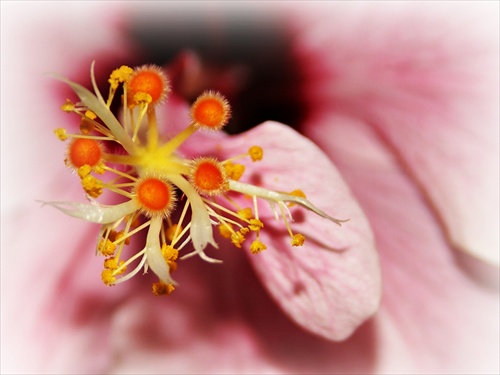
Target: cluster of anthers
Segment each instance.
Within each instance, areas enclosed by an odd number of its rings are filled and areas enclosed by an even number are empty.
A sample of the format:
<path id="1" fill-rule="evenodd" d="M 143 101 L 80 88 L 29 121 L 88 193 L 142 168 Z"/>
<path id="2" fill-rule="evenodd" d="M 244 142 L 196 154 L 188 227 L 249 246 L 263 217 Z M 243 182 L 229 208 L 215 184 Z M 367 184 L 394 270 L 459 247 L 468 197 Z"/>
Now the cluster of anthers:
<path id="1" fill-rule="evenodd" d="M 289 234 L 291 246 L 301 246 L 306 238 L 301 234 L 292 232 L 289 222 L 292 218 L 288 206 L 296 204 L 340 225 L 342 221 L 331 217 L 313 205 L 299 189 L 285 194 L 239 181 L 246 167 L 236 161 L 247 156 L 253 161 L 262 160 L 263 149 L 253 145 L 245 154 L 221 161 L 213 157 L 197 157 L 189 160 L 181 156 L 177 149 L 197 130 L 220 131 L 230 119 L 230 106 L 221 94 L 209 91 L 199 96 L 190 109 L 191 122 L 185 129 L 167 141 L 162 140 L 159 134 L 155 108 L 164 102 L 170 89 L 166 78 L 160 67 L 144 66 L 134 69 L 124 65 L 113 71 L 109 78 L 109 94 L 106 101 L 97 88 L 92 65 L 91 76 L 94 93 L 78 84 L 59 77 L 73 89 L 81 101 L 74 103 L 68 99 L 60 109 L 80 116 L 80 133 L 72 134 L 61 128 L 54 130 L 61 141 L 69 141 L 65 162 L 78 176 L 90 203 L 60 202 L 45 202 L 71 216 L 102 225 L 97 242 L 97 254 L 105 257 L 101 280 L 107 285 L 115 285 L 131 278 L 142 270 L 146 273 L 150 267 L 160 281 L 153 283 L 152 292 L 157 295 L 170 294 L 176 284 L 170 274 L 176 270 L 178 260 L 197 255 L 209 262 L 219 262 L 204 253 L 208 243 L 217 249 L 213 232 L 215 228 L 238 248 L 251 237 L 250 251 L 256 254 L 267 248 L 258 235 L 265 225 L 259 218 L 257 199 L 263 199 L 269 203 L 278 220 L 282 220 Z M 144 247 L 130 256 L 126 256 L 126 247 L 133 236 L 147 229 Z M 120 86 L 122 86 L 123 121 L 119 121 L 109 108 Z M 96 200 L 105 190 L 122 196 L 121 203 L 113 205 L 100 204 Z M 242 207 L 230 196 L 235 193 L 250 197 L 253 207 Z M 193 251 L 178 256 L 191 242 Z M 174 216 L 175 205 L 180 206 Z"/>

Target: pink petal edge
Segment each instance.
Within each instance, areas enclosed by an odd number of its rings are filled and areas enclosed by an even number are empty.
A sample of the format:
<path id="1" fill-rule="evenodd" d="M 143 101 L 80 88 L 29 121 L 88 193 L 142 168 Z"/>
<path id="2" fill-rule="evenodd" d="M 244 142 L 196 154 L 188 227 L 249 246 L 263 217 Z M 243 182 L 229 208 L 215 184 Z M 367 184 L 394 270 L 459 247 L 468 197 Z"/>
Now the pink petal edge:
<path id="1" fill-rule="evenodd" d="M 309 8 L 315 14 L 314 27 L 306 26 L 295 43 L 297 54 L 305 70 L 309 87 L 306 94 L 317 114 L 321 110 L 346 114 L 369 122 L 398 157 L 403 167 L 420 187 L 433 206 L 454 246 L 486 262 L 498 266 L 500 262 L 498 227 L 500 219 L 498 214 L 499 198 L 499 114 L 498 3 L 489 2 L 481 3 L 453 2 L 437 5 L 433 3 L 425 4 L 416 2 L 402 7 L 347 7 L 340 20 L 326 17 L 328 7 Z M 369 35 L 360 47 L 360 35 Z M 302 21 L 293 26 L 300 30 L 303 26 Z M 330 124 L 322 123 L 326 132 Z M 308 136 L 311 131 L 305 127 L 304 131 Z M 300 20 L 308 19 L 301 14 Z"/>
<path id="2" fill-rule="evenodd" d="M 237 154 L 256 144 L 264 148 L 264 159 L 256 165 L 247 165 L 247 172 L 243 178 L 267 188 L 280 191 L 291 191 L 298 188 L 303 190 L 311 202 L 332 216 L 341 219 L 351 219 L 340 227 L 333 223 L 301 208 L 291 208 L 292 215 L 296 221 L 291 224 L 293 232 L 306 235 L 306 242 L 303 247 L 291 247 L 289 236 L 283 224 L 276 221 L 273 214 L 265 202 L 259 206 L 259 214 L 265 221 L 265 227 L 261 234 L 262 240 L 269 248 L 258 255 L 250 255 L 250 260 L 268 291 L 285 313 L 300 326 L 309 331 L 334 341 L 344 340 L 352 334 L 356 328 L 377 311 L 381 296 L 381 284 L 379 263 L 371 229 L 362 211 L 338 172 L 329 160 L 315 144 L 285 125 L 273 122 L 266 122 L 246 133 L 225 140 L 224 157 Z"/>

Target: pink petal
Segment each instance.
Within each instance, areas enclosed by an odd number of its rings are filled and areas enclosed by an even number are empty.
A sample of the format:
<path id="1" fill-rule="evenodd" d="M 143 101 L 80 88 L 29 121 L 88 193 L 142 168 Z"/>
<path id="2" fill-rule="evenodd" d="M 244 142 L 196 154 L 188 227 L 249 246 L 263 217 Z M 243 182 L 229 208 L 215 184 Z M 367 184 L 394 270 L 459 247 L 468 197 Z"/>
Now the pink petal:
<path id="1" fill-rule="evenodd" d="M 339 115 L 318 118 L 317 121 L 337 124 L 326 134 L 322 132 L 315 134 L 320 146 L 327 150 L 358 198 L 373 227 L 383 269 L 384 294 L 380 311 L 373 321 L 377 333 L 377 372 L 417 373 L 498 373 L 499 331 L 499 313 L 498 294 L 477 284 L 463 273 L 457 265 L 454 253 L 442 231 L 432 208 L 403 170 L 399 166 L 398 162 L 369 125 L 351 118 Z"/>
<path id="2" fill-rule="evenodd" d="M 303 247 L 291 248 L 290 238 L 283 224 L 277 222 L 267 205 L 262 205 L 259 214 L 264 220 L 265 226 L 262 232 L 262 240 L 269 247 L 266 251 L 250 257 L 256 271 L 271 295 L 286 313 L 298 324 L 307 330 L 332 340 L 342 340 L 351 335 L 354 330 L 377 310 L 381 293 L 379 266 L 370 228 L 359 206 L 333 165 L 314 144 L 286 126 L 277 123 L 267 122 L 250 131 L 224 141 L 224 156 L 236 155 L 245 151 L 255 143 L 264 149 L 264 160 L 247 166 L 246 179 L 261 186 L 278 191 L 290 191 L 301 188 L 311 202 L 332 216 L 342 219 L 351 219 L 340 227 L 331 222 L 303 209 L 295 208 L 291 210 L 296 220 L 292 225 L 292 230 L 306 235 L 306 242 Z"/>
<path id="3" fill-rule="evenodd" d="M 47 306 L 64 310 L 58 318 L 68 313 L 61 289 L 68 288 L 71 271 L 82 276 L 81 283 L 73 285 L 72 295 L 83 299 L 82 288 L 91 295 L 107 292 L 91 269 L 98 270 L 102 261 L 92 257 L 92 244 L 98 232 L 88 232 L 78 220 L 69 220 L 48 209 L 43 209 L 35 200 L 57 198 L 63 200 L 83 201 L 83 193 L 74 186 L 74 178 L 63 163 L 65 144 L 57 140 L 52 132 L 54 128 L 70 126 L 78 121 L 57 109 L 65 98 L 57 97 L 55 88 L 60 84 L 46 75 L 50 72 L 71 73 L 75 71 L 87 71 L 93 58 L 105 62 L 112 57 L 124 57 L 126 53 L 126 41 L 121 38 L 117 26 L 117 19 L 124 8 L 95 3 L 39 3 L 25 4 L 12 2 L 2 5 L 2 71 L 10 72 L 2 77 L 2 133 L 1 137 L 2 163 L 2 305 L 2 373 L 40 373 L 52 361 L 53 372 L 70 364 L 80 372 L 94 371 L 106 361 L 105 352 L 94 344 L 100 340 L 100 331 L 91 329 L 77 332 L 64 327 L 62 318 L 55 323 L 51 320 L 53 310 L 48 311 Z M 87 322 L 96 321 L 100 313 L 89 314 Z M 92 363 L 83 353 L 91 353 Z M 65 279 L 59 283 L 61 274 Z"/>
<path id="4" fill-rule="evenodd" d="M 408 6 L 378 7 L 343 7 L 342 18 L 318 16 L 297 39 L 297 53 L 303 64 L 309 86 L 306 94 L 316 113 L 323 111 L 341 113 L 357 118 L 370 124 L 396 155 L 407 174 L 415 180 L 436 210 L 452 243 L 459 248 L 493 264 L 499 264 L 498 208 L 499 204 L 499 112 L 499 53 L 498 2 L 477 3 L 449 2 L 442 5 L 414 3 Z M 335 123 L 322 123 L 322 129 L 314 131 L 326 135 Z"/>

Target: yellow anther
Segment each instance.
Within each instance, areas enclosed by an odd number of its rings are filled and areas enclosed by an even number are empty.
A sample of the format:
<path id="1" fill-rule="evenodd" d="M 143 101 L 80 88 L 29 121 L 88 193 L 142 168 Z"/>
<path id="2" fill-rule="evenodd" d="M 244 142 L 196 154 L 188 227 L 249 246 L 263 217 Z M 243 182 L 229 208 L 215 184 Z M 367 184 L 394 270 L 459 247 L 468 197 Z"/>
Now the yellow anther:
<path id="1" fill-rule="evenodd" d="M 87 110 L 85 113 L 85 116 L 92 120 L 95 120 L 97 118 L 96 114 L 92 111 L 91 110 Z"/>
<path id="2" fill-rule="evenodd" d="M 154 283 L 152 286 L 152 293 L 157 296 L 165 295 L 169 295 L 170 294 L 175 290 L 175 288 L 172 283 L 166 284 L 162 282 L 161 281 Z"/>
<path id="3" fill-rule="evenodd" d="M 115 252 L 116 248 L 116 246 L 109 238 L 105 240 L 101 239 L 98 246 L 98 250 L 102 255 L 107 256 L 113 256 Z"/>
<path id="4" fill-rule="evenodd" d="M 106 170 L 106 165 L 102 162 L 101 162 L 94 167 L 94 171 L 99 174 L 104 174 Z"/>
<path id="5" fill-rule="evenodd" d="M 237 213 L 238 217 L 239 217 L 244 220 L 248 220 L 252 218 L 253 217 L 253 213 L 251 208 L 243 208 L 245 209 L 238 210 Z"/>
<path id="6" fill-rule="evenodd" d="M 82 118 L 79 128 L 80 128 L 80 132 L 85 135 L 87 135 L 91 133 L 94 129 L 94 124 L 90 121 L 88 119 Z"/>
<path id="7" fill-rule="evenodd" d="M 115 243 L 124 242 L 125 246 L 126 245 L 130 244 L 130 237 L 128 237 L 123 240 L 122 239 L 125 235 L 124 231 L 122 230 L 117 232 L 113 231 L 112 232 L 113 236 L 114 234 L 114 239 L 111 240 Z M 111 233 L 109 237 L 111 238 Z"/>
<path id="8" fill-rule="evenodd" d="M 295 189 L 297 190 L 294 190 L 287 194 L 289 195 L 297 197 L 306 198 L 306 197 L 305 193 L 301 190 L 299 189 Z M 296 204 L 292 202 L 289 202 L 287 203 L 288 207 L 292 207 L 296 205 Z"/>
<path id="9" fill-rule="evenodd" d="M 81 180 L 84 191 L 90 196 L 94 198 L 95 198 L 99 197 L 102 193 L 102 191 L 104 186 L 101 180 L 96 179 L 96 178 L 91 175 L 86 175 Z"/>
<path id="10" fill-rule="evenodd" d="M 89 110 L 88 109 L 85 113 L 85 117 L 82 118 L 80 125 L 80 130 L 82 134 L 86 135 L 91 133 L 94 129 L 94 125 L 91 120 L 95 120 L 97 117 L 95 113 Z"/>
<path id="11" fill-rule="evenodd" d="M 80 178 L 82 179 L 91 173 L 92 169 L 92 168 L 90 165 L 86 164 L 78 168 L 77 172 Z"/>
<path id="12" fill-rule="evenodd" d="M 62 128 L 59 128 L 54 130 L 55 135 L 62 141 L 64 141 L 68 138 L 66 130 Z"/>
<path id="13" fill-rule="evenodd" d="M 133 69 L 127 66 L 123 65 L 120 68 L 116 69 L 110 74 L 110 79 L 109 77 L 108 81 L 110 84 L 112 89 L 116 89 L 120 83 L 127 81 L 133 72 Z"/>
<path id="14" fill-rule="evenodd" d="M 181 225 L 177 224 L 174 224 L 167 228 L 165 232 L 166 238 L 169 242 L 172 242 L 174 240 L 174 236 L 177 231 L 177 235 L 179 235 L 182 231 L 183 229 Z"/>
<path id="15" fill-rule="evenodd" d="M 306 198 L 306 197 L 305 193 L 301 190 L 299 189 L 297 189 L 292 191 L 288 194 L 290 195 L 298 197 Z"/>
<path id="16" fill-rule="evenodd" d="M 140 224 L 141 223 L 139 219 L 139 216 L 136 216 L 132 221 L 130 225 L 131 228 L 137 228 Z M 130 220 L 130 218 L 128 214 L 125 218 L 126 220 Z"/>
<path id="17" fill-rule="evenodd" d="M 162 253 L 163 256 L 166 261 L 175 261 L 178 257 L 178 250 L 169 245 L 163 244 L 161 249 Z"/>
<path id="18" fill-rule="evenodd" d="M 231 235 L 236 232 L 233 231 L 231 224 L 225 224 L 227 225 L 221 224 L 219 226 L 219 233 L 225 238 L 231 238 Z"/>
<path id="19" fill-rule="evenodd" d="M 114 275 L 113 274 L 113 270 L 109 269 L 104 269 L 101 274 L 101 278 L 105 285 L 111 286 L 112 284 L 113 286 L 116 281 L 116 279 Z"/>
<path id="20" fill-rule="evenodd" d="M 263 229 L 264 225 L 263 222 L 258 219 L 253 218 L 255 219 L 250 219 L 250 224 L 249 222 L 248 228 L 252 231 L 259 231 L 262 227 Z"/>
<path id="21" fill-rule="evenodd" d="M 124 266 L 125 261 L 123 260 L 121 260 L 118 265 L 118 271 L 115 270 L 114 273 L 115 277 L 116 275 L 120 275 L 126 272 L 127 268 L 128 267 Z"/>
<path id="22" fill-rule="evenodd" d="M 106 258 L 104 262 L 104 268 L 107 269 L 112 270 L 116 270 L 118 267 L 118 263 L 116 259 L 117 258 L 111 257 L 113 258 Z"/>
<path id="23" fill-rule="evenodd" d="M 75 105 L 72 101 L 71 101 L 68 99 L 67 98 L 65 104 L 64 104 L 59 108 L 62 110 L 69 113 L 74 111 Z"/>
<path id="24" fill-rule="evenodd" d="M 230 238 L 232 243 L 238 248 L 241 248 L 241 244 L 245 241 L 245 237 L 243 233 L 240 231 L 239 231 L 231 234 Z"/>
<path id="25" fill-rule="evenodd" d="M 225 163 L 224 162 L 224 166 L 227 177 L 231 179 L 236 181 L 240 179 L 244 173 L 246 167 L 242 164 L 235 164 L 229 161 Z"/>
<path id="26" fill-rule="evenodd" d="M 150 94 L 142 92 L 137 92 L 133 97 L 133 102 L 137 104 L 148 104 L 152 102 L 152 97 Z"/>
<path id="27" fill-rule="evenodd" d="M 261 160 L 263 157 L 263 149 L 259 146 L 251 146 L 248 151 L 249 155 L 254 162 L 257 161 Z"/>
<path id="28" fill-rule="evenodd" d="M 298 233 L 298 234 L 293 235 L 292 240 L 291 242 L 292 246 L 301 246 L 304 244 L 305 240 L 305 236 L 301 234 Z"/>
<path id="29" fill-rule="evenodd" d="M 127 268 L 124 264 L 124 260 L 120 260 L 119 263 L 115 257 L 110 257 L 112 258 L 106 258 L 104 262 L 104 268 L 113 271 L 113 276 L 121 275 L 121 274 L 125 273 Z"/>
<path id="30" fill-rule="evenodd" d="M 177 263 L 174 261 L 167 261 L 167 265 L 168 263 L 170 273 L 172 273 L 176 271 L 177 267 Z"/>
<path id="31" fill-rule="evenodd" d="M 262 251 L 267 249 L 267 247 L 265 244 L 258 240 L 254 240 L 256 241 L 253 241 L 250 247 L 250 250 L 252 254 L 256 254 Z"/>

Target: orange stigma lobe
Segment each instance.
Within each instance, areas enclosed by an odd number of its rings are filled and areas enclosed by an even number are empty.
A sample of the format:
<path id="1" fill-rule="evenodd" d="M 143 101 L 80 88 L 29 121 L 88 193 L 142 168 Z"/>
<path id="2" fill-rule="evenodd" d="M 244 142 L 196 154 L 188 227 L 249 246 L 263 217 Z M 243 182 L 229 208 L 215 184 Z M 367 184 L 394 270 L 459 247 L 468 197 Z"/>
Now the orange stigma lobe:
<path id="1" fill-rule="evenodd" d="M 209 195 L 219 194 L 227 190 L 228 190 L 228 183 L 224 168 L 219 162 L 211 158 L 201 158 L 196 160 L 192 169 L 190 180 L 199 193 Z"/>
<path id="2" fill-rule="evenodd" d="M 230 108 L 228 103 L 224 97 L 221 94 L 212 92 L 206 92 L 198 97 L 192 106 L 191 111 L 191 116 L 196 126 L 214 130 L 219 130 L 226 125 L 230 116 Z"/>
<path id="3" fill-rule="evenodd" d="M 83 138 L 76 138 L 69 146 L 68 152 L 69 160 L 74 167 L 79 168 L 85 165 L 88 165 L 92 167 L 98 165 L 101 160 L 102 156 L 102 150 L 99 142 L 93 139 Z"/>
<path id="4" fill-rule="evenodd" d="M 136 194 L 139 204 L 146 215 L 151 216 L 158 214 L 167 216 L 173 207 L 174 199 L 171 186 L 167 182 L 157 178 L 149 177 L 139 181 L 136 188 Z"/>
<path id="5" fill-rule="evenodd" d="M 133 106 L 137 104 L 135 98 L 137 94 L 148 94 L 151 98 L 151 104 L 154 105 L 162 101 L 166 96 L 168 90 L 168 86 L 166 78 L 160 69 L 160 68 L 153 66 L 143 66 L 145 67 L 138 68 L 130 78 L 127 85 L 127 98 L 129 105 Z"/>

